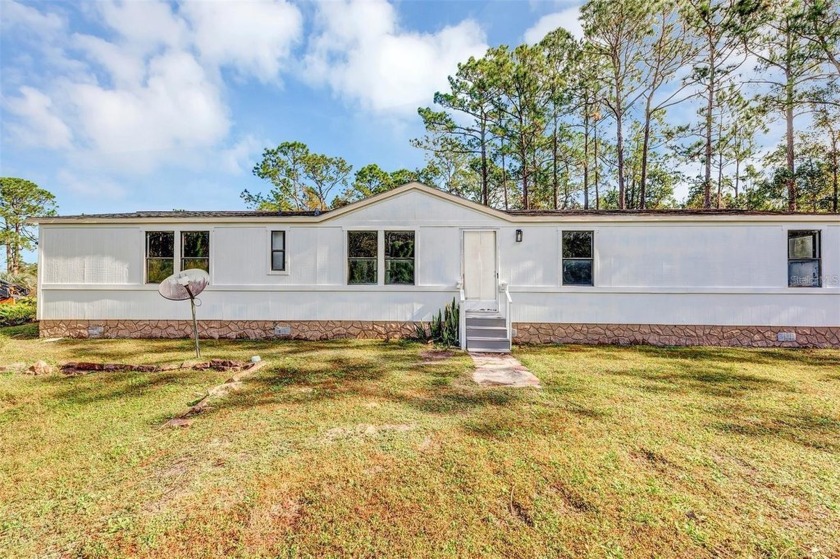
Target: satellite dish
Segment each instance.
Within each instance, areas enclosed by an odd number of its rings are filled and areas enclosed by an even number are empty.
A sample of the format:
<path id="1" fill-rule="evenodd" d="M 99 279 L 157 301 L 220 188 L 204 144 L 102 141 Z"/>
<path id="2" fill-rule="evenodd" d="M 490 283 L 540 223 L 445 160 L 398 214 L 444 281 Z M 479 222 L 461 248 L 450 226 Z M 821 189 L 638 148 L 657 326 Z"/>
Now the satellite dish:
<path id="1" fill-rule="evenodd" d="M 177 301 L 192 299 L 202 292 L 209 283 L 209 274 L 203 270 L 199 269 L 188 269 L 178 273 L 172 274 L 161 282 L 158 290 L 161 296 L 167 299 Z"/>
<path id="2" fill-rule="evenodd" d="M 169 300 L 177 301 L 186 300 L 190 300 L 194 335 L 196 351 L 196 357 L 200 357 L 200 351 L 196 315 L 196 298 L 209 284 L 209 274 L 203 270 L 199 269 L 187 269 L 169 276 L 160 283 L 158 290 L 161 296 Z"/>

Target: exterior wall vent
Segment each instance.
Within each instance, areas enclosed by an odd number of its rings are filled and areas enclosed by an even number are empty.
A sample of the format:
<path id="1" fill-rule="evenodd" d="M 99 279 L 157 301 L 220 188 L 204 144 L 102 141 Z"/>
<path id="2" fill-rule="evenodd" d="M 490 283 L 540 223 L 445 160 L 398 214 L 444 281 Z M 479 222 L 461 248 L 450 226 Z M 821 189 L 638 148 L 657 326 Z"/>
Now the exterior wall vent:
<path id="1" fill-rule="evenodd" d="M 796 342 L 796 332 L 777 332 L 777 342 Z"/>
<path id="2" fill-rule="evenodd" d="M 275 325 L 274 330 L 274 335 L 278 337 L 287 337 L 291 335 L 291 326 Z"/>
<path id="3" fill-rule="evenodd" d="M 104 326 L 100 325 L 90 325 L 87 330 L 89 338 L 101 338 L 104 333 Z"/>

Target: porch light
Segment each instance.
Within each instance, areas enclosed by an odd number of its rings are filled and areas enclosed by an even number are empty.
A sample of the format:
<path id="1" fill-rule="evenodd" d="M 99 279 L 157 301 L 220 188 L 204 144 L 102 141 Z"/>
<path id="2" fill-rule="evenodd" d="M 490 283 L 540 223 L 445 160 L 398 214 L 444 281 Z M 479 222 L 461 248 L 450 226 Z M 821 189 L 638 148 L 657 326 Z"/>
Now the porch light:
<path id="1" fill-rule="evenodd" d="M 515 235 L 515 239 L 517 243 L 522 242 L 523 238 L 523 233 L 522 229 L 517 229 Z"/>

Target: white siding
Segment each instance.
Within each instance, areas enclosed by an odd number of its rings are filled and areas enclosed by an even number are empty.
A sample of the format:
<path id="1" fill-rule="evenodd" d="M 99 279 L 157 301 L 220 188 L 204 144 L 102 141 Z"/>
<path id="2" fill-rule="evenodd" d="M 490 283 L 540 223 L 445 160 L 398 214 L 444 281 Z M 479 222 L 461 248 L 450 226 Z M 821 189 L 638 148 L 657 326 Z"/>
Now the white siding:
<path id="1" fill-rule="evenodd" d="M 579 292 L 550 293 L 513 292 L 512 318 L 514 322 L 587 323 L 618 324 L 626 323 L 637 324 L 800 326 L 840 326 L 840 294 L 768 293 L 619 293 L 607 292 L 587 293 Z"/>
<path id="2" fill-rule="evenodd" d="M 421 227 L 417 233 L 416 244 L 416 280 L 419 286 L 454 286 L 458 283 L 461 273 L 460 236 L 460 230 L 456 227 Z"/>
<path id="3" fill-rule="evenodd" d="M 558 228 L 555 224 L 548 226 L 513 226 L 502 229 L 499 234 L 501 278 L 512 286 L 556 286 L 560 284 L 560 249 Z M 523 229 L 523 240 L 519 243 L 515 242 L 515 229 Z"/>
<path id="4" fill-rule="evenodd" d="M 278 223 L 277 225 L 241 227 L 215 227 L 211 252 L 213 264 L 212 284 L 222 286 L 255 285 L 334 285 L 343 283 L 343 270 L 341 266 L 343 255 L 343 232 L 341 228 L 327 226 L 321 227 L 291 227 Z M 270 251 L 269 235 L 271 230 L 286 230 L 287 272 L 279 273 L 270 271 L 269 257 Z"/>
<path id="5" fill-rule="evenodd" d="M 419 191 L 408 191 L 376 204 L 369 205 L 338 217 L 330 221 L 330 225 L 351 226 L 365 225 L 374 227 L 385 226 L 439 225 L 450 226 L 454 224 L 461 226 L 473 226 L 496 225 L 499 220 L 486 214 Z"/>
<path id="6" fill-rule="evenodd" d="M 456 284 L 461 276 L 461 233 L 467 229 L 496 230 L 499 249 L 500 280 L 510 282 L 514 321 L 545 322 L 825 326 L 840 326 L 840 222 L 797 224 L 795 216 L 786 222 L 732 221 L 700 221 L 689 215 L 679 221 L 622 221 L 606 217 L 514 224 L 419 191 L 408 191 L 318 224 L 294 222 L 191 223 L 188 228 L 211 230 L 211 286 L 202 296 L 201 319 L 318 320 L 427 320 L 457 293 Z M 176 225 L 42 225 L 41 236 L 41 319 L 168 319 L 189 317 L 189 305 L 162 300 L 153 286 L 143 284 L 144 230 L 182 230 Z M 346 232 L 355 229 L 416 231 L 416 286 L 346 286 Z M 824 288 L 815 289 L 787 288 L 787 229 L 818 229 L 822 231 Z M 595 231 L 595 287 L 563 286 L 561 280 L 561 232 L 568 229 Z M 269 232 L 273 229 L 287 230 L 288 271 L 279 273 L 269 271 Z M 515 242 L 515 229 L 523 229 L 523 242 Z"/>
<path id="7" fill-rule="evenodd" d="M 143 268 L 142 255 L 144 239 L 140 229 L 136 227 L 102 227 L 90 228 L 68 227 L 45 227 L 41 240 L 41 249 L 43 253 L 42 267 L 40 271 L 42 282 L 48 284 L 136 284 L 142 282 Z"/>
<path id="8" fill-rule="evenodd" d="M 350 320 L 409 321 L 428 320 L 457 294 L 456 290 L 367 291 L 355 289 L 346 289 L 314 291 L 302 288 L 262 291 L 230 291 L 208 288 L 200 297 L 202 306 L 197 310 L 199 319 L 212 320 Z M 189 303 L 164 300 L 154 289 L 120 290 L 53 290 L 42 291 L 40 303 L 45 309 L 44 319 L 190 319 Z"/>
<path id="9" fill-rule="evenodd" d="M 598 227 L 596 234 L 596 247 L 600 269 L 605 272 L 595 281 L 604 286 L 668 286 L 672 287 L 717 286 L 766 287 L 786 285 L 787 253 L 786 233 L 780 225 L 718 226 L 682 224 L 678 226 L 614 227 Z"/>

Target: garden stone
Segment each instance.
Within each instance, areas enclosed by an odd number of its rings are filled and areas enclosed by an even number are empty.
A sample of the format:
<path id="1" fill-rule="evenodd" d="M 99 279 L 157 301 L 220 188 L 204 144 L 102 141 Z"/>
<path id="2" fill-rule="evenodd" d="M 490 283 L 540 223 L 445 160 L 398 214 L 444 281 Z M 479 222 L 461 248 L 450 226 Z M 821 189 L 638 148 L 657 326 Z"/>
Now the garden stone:
<path id="1" fill-rule="evenodd" d="M 56 370 L 50 365 L 43 360 L 39 360 L 34 363 L 28 370 L 31 374 L 36 376 L 52 374 Z"/>

